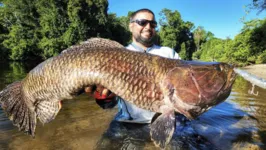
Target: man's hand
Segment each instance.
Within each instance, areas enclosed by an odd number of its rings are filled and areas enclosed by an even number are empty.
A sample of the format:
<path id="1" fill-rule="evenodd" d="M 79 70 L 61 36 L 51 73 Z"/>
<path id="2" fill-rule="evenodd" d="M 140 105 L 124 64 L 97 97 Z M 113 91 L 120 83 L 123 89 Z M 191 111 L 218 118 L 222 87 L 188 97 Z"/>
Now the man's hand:
<path id="1" fill-rule="evenodd" d="M 92 96 L 96 99 L 100 99 L 104 100 L 105 99 L 109 99 L 115 97 L 116 95 L 112 93 L 109 89 L 106 88 L 101 85 L 97 84 L 99 85 L 96 85 L 96 89 L 94 92 L 94 87 L 92 86 L 88 86 L 84 88 L 86 89 L 84 89 L 87 94 L 93 94 Z"/>

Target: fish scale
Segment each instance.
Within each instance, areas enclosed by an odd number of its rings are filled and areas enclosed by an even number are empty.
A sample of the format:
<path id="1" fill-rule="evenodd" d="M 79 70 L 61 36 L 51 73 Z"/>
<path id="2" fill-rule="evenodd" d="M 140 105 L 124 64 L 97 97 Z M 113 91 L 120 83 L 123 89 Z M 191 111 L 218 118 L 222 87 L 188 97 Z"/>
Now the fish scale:
<path id="1" fill-rule="evenodd" d="M 84 58 L 91 58 L 86 60 L 80 60 L 84 64 L 86 61 L 91 62 L 96 60 L 93 50 L 98 52 L 97 58 L 102 63 L 92 63 L 94 64 L 86 63 L 86 68 L 77 66 L 71 68 L 78 68 L 81 70 L 88 70 L 85 72 L 92 72 L 88 74 L 98 73 L 92 70 L 99 70 L 104 76 L 100 74 L 96 74 L 102 78 L 96 78 L 88 83 L 86 84 L 93 84 L 93 82 L 101 83 L 107 87 L 115 93 L 116 90 L 112 88 L 112 84 L 112 83 L 116 83 L 116 89 L 127 89 L 123 91 L 129 90 L 131 84 L 132 91 L 131 89 L 130 91 L 133 95 L 137 94 L 138 96 L 142 94 L 138 91 L 143 91 L 142 86 L 138 86 L 138 82 L 142 81 L 143 83 L 148 84 L 155 82 L 155 80 L 159 81 L 161 79 L 156 79 L 155 76 L 148 76 L 151 74 L 154 74 L 152 70 L 149 70 L 145 67 L 140 65 L 144 63 L 138 63 L 145 58 L 136 55 L 132 55 L 132 52 L 128 53 L 127 51 L 119 50 L 106 49 L 102 49 L 96 48 L 98 49 L 87 51 L 82 51 L 79 55 L 87 56 Z M 126 76 L 131 80 L 126 80 L 126 78 L 123 78 L 122 75 Z M 149 72 L 150 74 L 146 75 L 142 72 Z M 118 91 L 119 95 L 124 93 Z M 76 63 L 68 62 L 72 65 Z M 113 64 L 108 62 L 118 62 Z M 129 70 L 123 66 L 128 66 Z M 125 98 L 130 98 L 128 94 Z M 134 70 L 134 72 L 130 72 L 130 70 Z M 57 87 L 61 89 L 65 87 L 63 87 Z M 136 77 L 141 76 L 141 79 Z M 126 81 L 121 83 L 122 80 Z M 68 54 L 72 56 L 74 54 Z M 115 55 L 119 55 L 116 58 Z M 110 58 L 105 60 L 104 58 Z M 134 58 L 134 61 L 130 60 Z M 115 65 L 119 63 L 121 65 Z M 134 73 L 134 76 L 130 75 Z M 112 58 L 114 60 L 109 60 Z M 161 74 L 160 72 L 156 74 Z M 108 85 L 109 82 L 111 85 Z M 75 54 L 75 56 L 79 56 Z M 87 78 L 91 78 L 90 76 Z M 67 57 L 69 56 L 64 56 Z M 152 98 L 147 98 L 150 99 Z"/>

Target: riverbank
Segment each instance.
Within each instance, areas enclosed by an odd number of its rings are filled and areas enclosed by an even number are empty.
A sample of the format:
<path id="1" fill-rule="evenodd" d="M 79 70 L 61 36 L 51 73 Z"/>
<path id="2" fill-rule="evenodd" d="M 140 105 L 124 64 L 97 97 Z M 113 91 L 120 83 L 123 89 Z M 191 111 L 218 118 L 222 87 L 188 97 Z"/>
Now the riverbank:
<path id="1" fill-rule="evenodd" d="M 266 80 L 266 64 L 258 64 L 256 65 L 251 65 L 241 68 L 239 69 L 241 69 L 260 78 L 262 78 Z"/>

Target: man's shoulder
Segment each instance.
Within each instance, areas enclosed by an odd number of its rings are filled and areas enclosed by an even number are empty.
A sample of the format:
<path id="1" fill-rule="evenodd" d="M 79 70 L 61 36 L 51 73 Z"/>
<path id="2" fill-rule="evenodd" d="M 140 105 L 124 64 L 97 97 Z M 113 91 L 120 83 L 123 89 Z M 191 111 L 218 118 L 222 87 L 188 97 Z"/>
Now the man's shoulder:
<path id="1" fill-rule="evenodd" d="M 174 51 L 172 48 L 164 46 L 154 45 L 152 49 L 156 51 L 161 51 L 159 52 L 164 51 L 162 52 L 167 53 L 172 54 Z"/>
<path id="2" fill-rule="evenodd" d="M 134 48 L 131 44 L 130 44 L 126 46 L 127 49 Z"/>
<path id="3" fill-rule="evenodd" d="M 124 48 L 128 49 L 127 50 L 135 51 L 139 51 L 131 44 L 130 44 Z"/>
<path id="4" fill-rule="evenodd" d="M 169 51 L 173 51 L 173 49 L 169 47 L 164 46 L 154 45 L 153 48 L 156 49 L 160 49 Z"/>
<path id="5" fill-rule="evenodd" d="M 180 59 L 179 55 L 175 52 L 175 50 L 169 47 L 163 46 L 154 45 L 153 48 L 150 53 L 156 54 L 161 56 L 169 58 Z"/>

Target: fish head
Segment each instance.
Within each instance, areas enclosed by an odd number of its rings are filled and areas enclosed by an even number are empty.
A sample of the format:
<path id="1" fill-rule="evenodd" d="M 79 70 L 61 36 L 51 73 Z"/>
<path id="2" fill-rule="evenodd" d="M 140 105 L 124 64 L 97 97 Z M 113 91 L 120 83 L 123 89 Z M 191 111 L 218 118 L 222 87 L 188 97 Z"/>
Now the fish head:
<path id="1" fill-rule="evenodd" d="M 172 105 L 176 111 L 186 116 L 187 118 L 192 119 L 197 117 L 212 107 L 224 101 L 229 96 L 234 82 L 236 77 L 236 74 L 233 69 L 234 67 L 228 64 L 224 63 L 212 63 L 194 62 L 184 61 L 180 64 L 167 73 L 166 78 L 163 82 L 168 92 L 167 95 L 169 98 Z"/>

